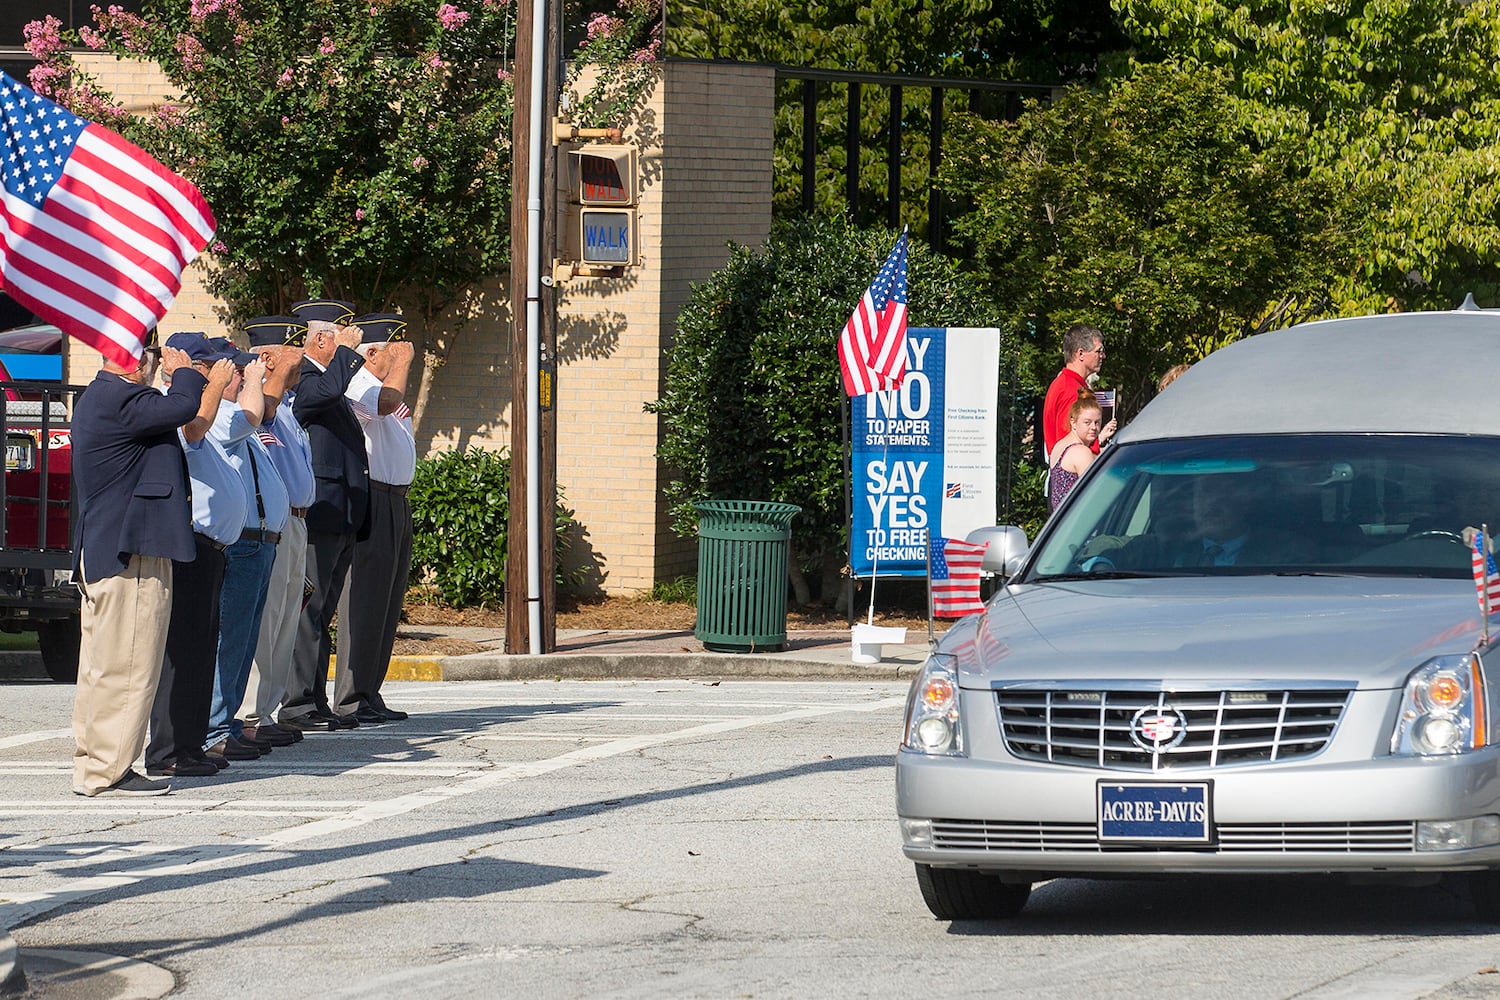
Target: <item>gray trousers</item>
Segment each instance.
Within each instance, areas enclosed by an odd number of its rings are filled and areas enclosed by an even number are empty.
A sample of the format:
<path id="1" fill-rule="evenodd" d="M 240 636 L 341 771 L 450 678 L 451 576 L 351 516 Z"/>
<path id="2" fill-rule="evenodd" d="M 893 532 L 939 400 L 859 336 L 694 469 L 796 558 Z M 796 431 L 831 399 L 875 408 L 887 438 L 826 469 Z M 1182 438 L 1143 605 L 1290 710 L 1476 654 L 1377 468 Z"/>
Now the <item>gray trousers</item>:
<path id="1" fill-rule="evenodd" d="M 287 682 L 287 694 L 278 718 L 292 720 L 317 711 L 327 711 L 326 681 L 331 647 L 328 631 L 350 566 L 355 543 L 355 534 L 336 534 L 308 529 L 305 574 L 313 589 L 300 615 L 293 654 L 292 670 Z"/>
<path id="2" fill-rule="evenodd" d="M 382 489 L 380 484 L 372 481 L 370 497 L 370 534 L 366 540 L 356 543 L 346 585 L 338 609 L 338 637 L 333 710 L 343 716 L 367 707 L 384 708 L 380 690 L 388 670 L 408 581 L 412 552 L 412 517 L 408 497 Z"/>

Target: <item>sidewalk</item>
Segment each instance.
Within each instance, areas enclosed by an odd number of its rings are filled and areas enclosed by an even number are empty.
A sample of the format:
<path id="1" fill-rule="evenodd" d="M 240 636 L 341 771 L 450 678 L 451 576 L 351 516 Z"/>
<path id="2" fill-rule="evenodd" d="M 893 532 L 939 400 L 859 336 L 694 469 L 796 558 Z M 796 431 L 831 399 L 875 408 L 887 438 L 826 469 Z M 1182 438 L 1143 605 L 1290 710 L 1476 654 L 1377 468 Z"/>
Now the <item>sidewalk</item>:
<path id="1" fill-rule="evenodd" d="M 911 677 L 925 660 L 928 648 L 926 629 L 909 629 L 906 643 L 883 645 L 878 664 L 854 663 L 850 632 L 846 629 L 789 631 L 786 649 L 735 653 L 708 651 L 690 630 L 557 630 L 557 649 L 548 655 L 504 654 L 504 629 L 467 626 L 403 625 L 399 637 L 425 639 L 447 638 L 463 640 L 482 647 L 485 651 L 456 656 L 394 655 L 386 679 L 393 681 L 449 681 L 511 679 L 737 678 L 780 679 L 894 679 Z M 0 652 L 0 681 L 47 679 L 38 652 Z"/>

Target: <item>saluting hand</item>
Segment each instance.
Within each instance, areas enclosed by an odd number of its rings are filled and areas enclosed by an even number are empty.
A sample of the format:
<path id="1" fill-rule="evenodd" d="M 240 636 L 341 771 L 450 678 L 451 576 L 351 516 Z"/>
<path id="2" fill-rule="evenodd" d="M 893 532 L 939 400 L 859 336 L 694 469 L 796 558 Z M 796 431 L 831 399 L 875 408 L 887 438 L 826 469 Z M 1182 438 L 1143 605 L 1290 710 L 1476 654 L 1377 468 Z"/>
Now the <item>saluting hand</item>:
<path id="1" fill-rule="evenodd" d="M 180 349 L 164 346 L 161 349 L 161 369 L 165 376 L 170 379 L 177 369 L 184 367 L 191 367 L 191 359 Z"/>
<path id="2" fill-rule="evenodd" d="M 338 326 L 335 338 L 337 344 L 353 349 L 358 348 L 363 336 L 363 331 L 357 326 Z"/>
<path id="3" fill-rule="evenodd" d="M 233 379 L 235 372 L 235 367 L 232 361 L 226 358 L 215 361 L 210 367 L 207 376 L 209 387 L 215 389 L 221 394 Z"/>
<path id="4" fill-rule="evenodd" d="M 258 386 L 263 384 L 267 367 L 266 360 L 258 355 L 256 360 L 246 365 L 244 369 L 244 377 L 247 385 Z"/>

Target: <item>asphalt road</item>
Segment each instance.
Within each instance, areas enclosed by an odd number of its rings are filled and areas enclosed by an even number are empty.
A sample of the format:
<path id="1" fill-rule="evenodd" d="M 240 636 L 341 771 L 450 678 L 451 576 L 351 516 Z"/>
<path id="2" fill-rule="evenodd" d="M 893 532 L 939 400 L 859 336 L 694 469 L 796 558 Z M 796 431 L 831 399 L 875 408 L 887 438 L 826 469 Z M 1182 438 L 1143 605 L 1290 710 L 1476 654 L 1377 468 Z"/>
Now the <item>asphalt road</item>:
<path id="1" fill-rule="evenodd" d="M 900 847 L 893 814 L 892 759 L 905 684 L 876 682 L 528 682 L 395 684 L 388 700 L 414 714 L 404 723 L 320 736 L 155 799 L 82 800 L 68 791 L 70 688 L 43 684 L 0 685 L 0 931 L 9 926 L 39 997 L 177 996 L 186 997 L 775 997 L 922 996 L 1335 998 L 1500 996 L 1500 935 L 1473 920 L 1464 893 L 1448 887 L 1404 888 L 1276 879 L 1100 883 L 1065 879 L 1039 887 L 1021 918 L 1001 924 L 938 923 L 926 911 Z"/>

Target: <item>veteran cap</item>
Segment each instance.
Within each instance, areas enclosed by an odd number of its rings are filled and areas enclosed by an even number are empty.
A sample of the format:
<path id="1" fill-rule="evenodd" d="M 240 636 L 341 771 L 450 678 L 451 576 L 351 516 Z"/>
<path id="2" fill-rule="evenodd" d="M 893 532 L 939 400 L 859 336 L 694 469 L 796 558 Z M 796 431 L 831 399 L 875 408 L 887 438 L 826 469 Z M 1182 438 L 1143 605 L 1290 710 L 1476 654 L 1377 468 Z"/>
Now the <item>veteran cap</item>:
<path id="1" fill-rule="evenodd" d="M 307 330 L 305 321 L 294 316 L 280 315 L 272 315 L 254 318 L 245 324 L 244 328 L 248 337 L 250 347 L 275 346 L 303 347 Z"/>
<path id="2" fill-rule="evenodd" d="M 404 340 L 407 323 L 401 315 L 393 313 L 371 313 L 353 319 L 353 324 L 362 330 L 361 344 L 385 343 Z"/>
<path id="3" fill-rule="evenodd" d="M 232 361 L 236 367 L 243 367 L 259 359 L 257 355 L 243 351 L 227 337 L 209 338 L 209 343 L 215 347 L 219 352 L 218 356 Z"/>
<path id="4" fill-rule="evenodd" d="M 326 321 L 341 325 L 347 324 L 352 318 L 355 312 L 353 304 L 345 301 L 319 298 L 300 301 L 291 305 L 291 313 L 298 319 L 304 322 L 315 320 Z"/>
<path id="5" fill-rule="evenodd" d="M 194 362 L 209 362 L 220 359 L 222 352 L 209 341 L 205 333 L 200 331 L 172 333 L 166 340 L 164 346 L 182 351 Z"/>

